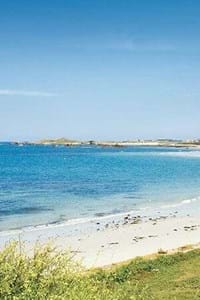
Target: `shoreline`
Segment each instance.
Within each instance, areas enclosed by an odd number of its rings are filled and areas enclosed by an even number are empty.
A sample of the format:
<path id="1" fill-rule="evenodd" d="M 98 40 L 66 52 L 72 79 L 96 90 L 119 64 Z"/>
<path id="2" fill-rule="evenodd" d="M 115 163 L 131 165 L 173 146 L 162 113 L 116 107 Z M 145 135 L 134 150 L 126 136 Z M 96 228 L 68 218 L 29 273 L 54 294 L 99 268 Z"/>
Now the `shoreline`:
<path id="1" fill-rule="evenodd" d="M 61 250 L 69 250 L 74 259 L 81 262 L 84 267 L 89 268 L 103 267 L 118 263 L 121 263 L 139 256 L 145 256 L 154 254 L 159 252 L 159 250 L 167 253 L 179 248 L 200 243 L 200 220 L 199 216 L 195 216 L 185 215 L 179 216 L 177 211 L 167 215 L 161 215 L 156 217 L 144 216 L 134 216 L 127 214 L 120 219 L 114 221 L 111 217 L 110 222 L 103 222 L 103 218 L 99 223 L 100 218 L 92 221 L 90 230 L 82 224 L 75 230 L 77 234 L 72 234 L 65 225 L 63 226 L 40 228 L 33 231 L 22 231 L 0 236 L 0 244 L 2 249 L 9 241 L 18 240 L 25 242 L 26 253 L 31 254 L 36 243 L 44 244 L 50 241 Z"/>
<path id="2" fill-rule="evenodd" d="M 48 229 L 52 228 L 63 227 L 78 226 L 84 224 L 92 224 L 96 222 L 101 222 L 102 224 L 107 221 L 110 222 L 123 222 L 123 217 L 129 216 L 133 218 L 137 217 L 141 218 L 156 217 L 162 214 L 167 214 L 169 215 L 173 214 L 173 210 L 177 208 L 179 210 L 175 212 L 184 215 L 185 211 L 184 207 L 188 207 L 190 212 L 192 212 L 192 206 L 198 201 L 200 201 L 200 196 L 182 200 L 178 202 L 171 202 L 167 203 L 159 202 L 154 204 L 159 204 L 159 206 L 155 205 L 151 206 L 139 206 L 134 209 L 123 211 L 119 211 L 115 213 L 113 211 L 107 212 L 98 212 L 91 216 L 74 218 L 66 220 L 58 220 L 47 223 L 42 224 L 42 223 L 35 225 L 29 225 L 22 227 L 13 228 L 6 230 L 0 230 L 0 237 L 7 235 L 23 234 L 25 232 L 31 232 L 35 231 Z"/>
<path id="3" fill-rule="evenodd" d="M 46 204 L 42 197 L 36 198 L 40 205 L 35 205 L 32 198 L 30 203 L 26 201 L 24 207 L 20 207 L 19 196 L 27 197 L 24 191 L 15 198 L 15 189 L 12 191 L 12 179 L 7 189 L 13 192 L 6 195 L 5 200 L 14 199 L 17 204 L 14 212 L 9 214 L 9 210 L 2 210 L 1 226 L 0 239 L 0 250 L 11 240 L 25 241 L 27 253 L 31 255 L 35 243 L 46 244 L 50 239 L 60 249 L 70 249 L 72 256 L 76 259 L 81 261 L 86 268 L 101 267 L 129 260 L 137 256 L 144 256 L 156 253 L 161 249 L 165 252 L 190 244 L 198 244 L 200 240 L 200 208 L 199 203 L 200 199 L 199 192 L 199 163 L 200 151 L 184 151 L 180 150 L 174 151 L 170 150 L 166 151 L 158 151 L 159 163 L 148 157 L 145 161 L 135 158 L 132 163 L 142 162 L 142 171 L 138 168 L 134 174 L 129 172 L 126 178 L 119 171 L 125 150 L 119 151 L 117 163 L 112 165 L 114 170 L 109 179 L 109 186 L 105 185 L 106 176 L 110 173 L 106 163 L 106 168 L 99 173 L 99 177 L 93 178 L 93 174 L 101 163 L 113 161 L 111 157 L 98 156 L 97 163 L 93 169 L 93 160 L 90 161 L 90 173 L 85 178 L 85 172 L 88 160 L 84 160 L 80 175 L 82 186 L 77 185 L 77 174 L 78 170 L 73 160 L 68 170 L 74 170 L 72 190 L 78 186 L 78 192 L 85 193 L 92 187 L 91 191 L 96 190 L 96 185 L 87 186 L 84 182 L 98 182 L 97 192 L 101 192 L 102 187 L 109 188 L 113 186 L 117 192 L 119 183 L 119 193 L 113 194 L 112 200 L 112 193 L 104 194 L 99 204 L 83 201 L 77 201 L 74 207 L 78 212 L 70 211 L 70 207 L 64 207 L 64 202 L 59 205 L 48 206 L 54 198 L 54 193 Z M 48 157 L 43 166 L 41 158 L 33 171 L 34 176 L 42 175 L 40 184 L 40 176 L 34 183 L 34 189 L 39 182 L 39 197 L 43 191 L 49 193 L 46 177 L 52 169 L 46 170 L 46 166 L 54 156 L 54 150 L 52 150 L 53 156 Z M 61 192 L 66 192 L 71 181 L 67 176 L 64 181 L 61 180 L 66 171 L 65 154 L 59 162 L 59 166 L 62 166 L 61 173 L 58 172 L 59 177 L 53 177 L 50 183 L 61 182 L 61 185 L 53 185 L 53 191 L 58 191 L 58 196 L 55 200 L 61 199 L 59 189 L 62 188 Z M 165 165 L 169 158 L 161 164 L 162 155 L 184 157 L 183 161 L 174 160 L 172 165 Z M 22 179 L 32 187 L 32 183 L 29 179 L 29 163 Z M 157 194 L 155 201 L 151 193 L 151 185 L 154 181 L 160 184 L 153 186 Z M 19 156 L 16 166 L 21 166 L 21 157 L 26 151 L 17 149 Z M 177 181 L 180 185 L 176 191 L 176 180 L 183 170 L 187 173 Z M 134 182 L 141 184 L 136 185 L 137 197 L 134 197 L 134 193 L 126 193 L 126 182 L 128 191 L 134 191 L 135 187 Z M 126 171 L 130 163 L 129 156 L 125 161 L 122 171 Z M 199 157 L 197 161 L 192 160 L 189 164 L 185 157 Z M 145 157 L 149 154 L 154 156 L 158 153 L 153 151 L 144 151 Z M 57 166 L 57 160 L 53 160 L 51 168 Z M 147 171 L 155 164 L 152 175 Z M 186 183 L 192 187 L 188 192 L 184 193 L 187 188 Z M 168 166 L 167 172 L 162 175 L 162 169 Z M 170 188 L 173 184 L 172 197 L 170 201 Z M 41 153 L 36 151 L 37 157 L 40 158 Z M 140 151 L 135 151 L 134 155 L 140 155 Z M 38 168 L 42 163 L 42 167 L 38 175 Z M 171 172 L 177 167 L 178 163 L 178 172 Z M 14 165 L 9 165 L 11 171 Z M 3 218 L 3 212 L 8 215 Z M 75 159 L 79 157 L 76 152 Z M 44 217 L 39 215 L 44 212 Z M 147 167 L 143 168 L 148 161 Z M 149 176 L 145 177 L 146 171 Z M 63 184 L 66 179 L 67 185 Z M 107 198 L 111 194 L 111 199 Z M 23 217 L 28 215 L 27 219 Z"/>

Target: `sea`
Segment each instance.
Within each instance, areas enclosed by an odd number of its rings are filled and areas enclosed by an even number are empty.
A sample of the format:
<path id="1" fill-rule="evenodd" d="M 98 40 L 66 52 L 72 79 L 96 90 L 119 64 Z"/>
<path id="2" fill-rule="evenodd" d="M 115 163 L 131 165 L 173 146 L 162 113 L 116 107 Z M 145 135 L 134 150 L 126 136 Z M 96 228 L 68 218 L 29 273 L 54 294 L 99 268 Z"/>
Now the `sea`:
<path id="1" fill-rule="evenodd" d="M 71 147 L 46 145 L 17 145 L 10 143 L 0 143 L 0 231 L 6 231 L 16 229 L 67 223 L 80 223 L 93 218 L 102 218 L 106 216 L 115 215 L 131 212 L 137 215 L 161 211 L 167 213 L 178 210 L 188 214 L 200 214 L 200 151 L 196 149 L 186 148 L 146 147 L 100 147 L 92 145 L 75 146 Z"/>

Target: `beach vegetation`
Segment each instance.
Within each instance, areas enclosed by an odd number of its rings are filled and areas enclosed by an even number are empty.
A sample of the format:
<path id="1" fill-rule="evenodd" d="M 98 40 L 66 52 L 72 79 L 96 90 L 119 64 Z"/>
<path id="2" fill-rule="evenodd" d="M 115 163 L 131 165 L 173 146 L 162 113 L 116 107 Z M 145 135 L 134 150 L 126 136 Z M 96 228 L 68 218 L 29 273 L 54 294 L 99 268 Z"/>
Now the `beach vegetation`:
<path id="1" fill-rule="evenodd" d="M 12 242 L 4 249 L 0 253 L 0 299 L 26 300 L 31 299 L 41 300 L 46 299 L 93 300 L 131 300 L 172 299 L 176 300 L 189 299 L 200 299 L 200 250 L 193 250 L 186 253 L 179 253 L 171 255 L 157 255 L 156 258 L 138 258 L 125 263 L 106 268 L 85 270 L 80 264 L 75 262 L 70 252 L 65 252 L 59 251 L 50 244 L 44 246 L 36 245 L 33 253 L 28 255 L 24 246 L 16 242 Z"/>

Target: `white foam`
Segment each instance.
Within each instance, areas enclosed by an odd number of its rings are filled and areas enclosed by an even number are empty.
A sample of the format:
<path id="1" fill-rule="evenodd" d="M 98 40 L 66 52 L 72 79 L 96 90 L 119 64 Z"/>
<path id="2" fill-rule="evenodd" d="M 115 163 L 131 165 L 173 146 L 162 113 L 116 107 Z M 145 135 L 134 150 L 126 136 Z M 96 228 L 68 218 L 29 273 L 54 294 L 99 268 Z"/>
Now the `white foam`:
<path id="1" fill-rule="evenodd" d="M 51 224 L 52 223 L 40 225 L 25 227 L 24 227 L 20 229 L 13 229 L 6 231 L 4 231 L 0 232 L 0 236 L 3 236 L 21 234 L 27 232 L 37 231 L 42 230 L 61 227 L 65 227 L 78 225 L 90 223 L 91 224 L 98 221 L 107 220 L 111 219 L 111 220 L 115 219 L 122 218 L 128 215 L 136 215 L 136 213 L 144 211 L 148 210 L 155 209 L 154 207 L 145 206 L 143 207 L 138 207 L 137 210 L 133 210 L 119 213 L 115 214 L 109 214 L 102 216 L 91 217 L 85 218 L 78 218 Z M 200 195 L 199 197 L 188 199 L 182 200 L 181 202 L 177 203 L 163 205 L 159 208 L 163 209 L 167 209 L 179 207 L 190 204 L 199 200 L 200 200 Z"/>
<path id="2" fill-rule="evenodd" d="M 98 155 L 111 156 L 145 156 L 165 156 L 184 157 L 189 157 L 200 158 L 200 151 L 191 149 L 186 151 L 181 150 L 171 151 L 152 151 L 144 152 L 146 151 L 138 152 L 129 152 L 123 151 L 117 152 L 111 153 L 113 152 L 104 152 L 98 153 Z"/>
<path id="3" fill-rule="evenodd" d="M 200 158 L 200 151 L 196 151 L 195 150 L 191 151 L 182 151 L 176 152 L 170 151 L 172 152 L 167 152 L 161 153 L 160 151 L 159 155 L 166 156 L 182 157 Z"/>
<path id="4" fill-rule="evenodd" d="M 127 211 L 129 212 L 124 212 L 116 214 L 108 214 L 104 216 L 98 217 L 85 218 L 81 218 L 73 219 L 65 221 L 59 223 L 39 225 L 34 226 L 24 227 L 20 229 L 14 229 L 0 232 L 0 236 L 11 235 L 15 234 L 19 234 L 27 232 L 37 231 L 45 229 L 55 228 L 69 226 L 84 224 L 91 223 L 104 220 L 120 218 L 121 217 L 123 217 L 129 214 L 134 214 L 137 212 L 135 211 Z"/>
<path id="5" fill-rule="evenodd" d="M 193 198 L 180 201 L 182 202 L 171 204 L 169 204 L 161 206 L 161 208 L 172 208 L 179 207 L 185 205 L 190 204 L 199 200 L 200 200 L 200 197 L 196 197 L 198 198 Z"/>

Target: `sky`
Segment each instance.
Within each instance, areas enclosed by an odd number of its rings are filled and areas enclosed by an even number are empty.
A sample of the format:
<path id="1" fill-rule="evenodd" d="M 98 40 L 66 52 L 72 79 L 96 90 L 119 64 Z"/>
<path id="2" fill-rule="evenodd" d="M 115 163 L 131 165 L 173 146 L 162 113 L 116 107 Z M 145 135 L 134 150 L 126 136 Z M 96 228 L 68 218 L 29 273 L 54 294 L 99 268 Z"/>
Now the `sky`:
<path id="1" fill-rule="evenodd" d="M 185 139 L 200 138 L 200 0 L 127 0 L 123 1 L 119 0 L 36 0 L 32 1 L 22 0 L 0 0 L 0 140 L 34 140 L 44 138 L 65 137 L 75 139 L 122 140 L 142 138 L 180 138 Z"/>

